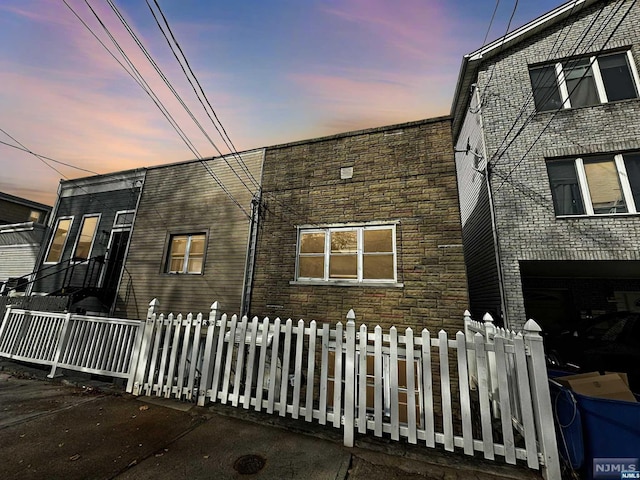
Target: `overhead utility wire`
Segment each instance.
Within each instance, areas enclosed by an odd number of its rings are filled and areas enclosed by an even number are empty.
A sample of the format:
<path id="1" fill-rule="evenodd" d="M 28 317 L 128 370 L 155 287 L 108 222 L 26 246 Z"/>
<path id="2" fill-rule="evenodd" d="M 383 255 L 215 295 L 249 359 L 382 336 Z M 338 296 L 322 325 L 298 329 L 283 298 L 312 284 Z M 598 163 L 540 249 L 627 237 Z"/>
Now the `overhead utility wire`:
<path id="1" fill-rule="evenodd" d="M 537 114 L 538 112 L 534 109 L 530 114 L 504 149 L 499 153 L 494 154 L 491 160 L 495 159 L 492 165 L 494 169 L 498 162 L 506 153 L 506 152 Z M 620 10 L 625 0 L 621 0 L 617 8 L 609 13 L 598 30 L 592 37 L 588 45 L 586 45 L 581 53 L 584 54 L 587 48 L 591 47 L 604 31 L 604 30 Z M 578 54 L 578 50 L 583 40 L 596 23 L 602 11 L 601 9 L 583 32 L 578 41 L 574 44 L 573 51 L 571 56 Z M 561 106 L 551 116 L 550 121 L 554 118 L 557 113 L 564 108 L 565 100 Z M 615 30 L 603 44 L 603 46 L 598 53 L 601 53 L 605 48 Z M 579 57 L 567 62 L 570 66 L 576 64 L 580 59 Z M 531 93 L 526 103 L 529 104 L 533 98 L 533 93 Z M 550 98 L 551 92 L 545 97 L 545 101 Z M 568 96 L 577 88 L 577 83 Z M 544 132 L 549 124 L 541 131 Z M 582 77 L 586 76 L 586 70 Z M 513 125 L 514 127 L 517 122 L 517 119 Z M 591 68 L 593 62 L 589 63 Z M 615 27 L 617 29 L 619 25 Z"/>
<path id="2" fill-rule="evenodd" d="M 224 135 L 224 137 L 209 114 L 193 84 L 182 63 L 175 52 L 172 45 L 159 22 L 157 17 L 147 0 L 147 4 L 156 22 L 176 59 L 180 65 L 186 77 L 189 81 L 204 109 L 214 126 L 218 131 L 226 145 L 233 154 L 249 178 L 265 197 L 271 197 L 274 203 L 280 205 L 282 209 L 294 215 L 299 217 L 300 213 L 291 208 L 283 202 L 279 200 L 273 192 L 263 192 L 260 184 L 251 173 L 239 154 L 238 155 L 234 145 L 215 112 L 195 74 L 191 68 L 185 55 L 176 39 L 160 6 L 156 1 L 155 3 L 174 42 L 179 50 L 182 57 L 193 78 L 197 84 L 206 102 L 220 126 Z M 269 211 L 268 204 L 264 207 Z M 230 141 L 226 143 L 225 137 Z M 226 157 L 223 157 L 226 163 Z M 233 169 L 227 162 L 228 166 Z"/>
<path id="3" fill-rule="evenodd" d="M 532 93 L 527 96 L 511 126 L 496 149 L 496 152 L 489 161 L 492 161 L 492 166 L 496 166 L 497 162 L 501 156 L 497 154 L 504 145 L 509 137 L 516 127 L 519 121 L 523 116 L 534 97 L 533 96 L 533 91 L 542 84 L 542 78 L 538 78 L 535 85 L 532 86 Z M 559 48 L 566 40 L 573 26 L 573 23 L 569 24 L 569 28 L 565 28 L 569 22 L 574 8 L 575 8 L 579 0 L 575 0 L 571 10 L 565 20 L 565 24 L 561 30 L 565 30 L 563 34 L 559 34 L 555 40 L 546 58 L 546 62 L 558 54 L 555 48 Z M 590 26 L 586 28 L 582 35 L 579 38 L 581 39 L 591 27 L 593 25 L 593 21 Z M 529 115 L 529 120 L 535 116 L 535 110 L 534 113 Z M 578 43 L 573 46 L 574 50 L 580 42 L 578 39 Z M 601 10 L 596 17 L 600 16 Z M 505 150 L 509 148 L 509 144 L 505 149 Z M 525 125 L 529 122 L 526 120 Z M 485 87 L 486 92 L 487 87 Z"/>
<path id="4" fill-rule="evenodd" d="M 1 143 L 33 155 L 44 163 L 48 167 L 57 173 L 68 182 L 72 184 L 83 191 L 91 197 L 95 198 L 93 194 L 90 192 L 76 180 L 70 179 L 65 175 L 46 161 L 47 160 L 67 166 L 90 173 L 97 175 L 101 175 L 100 174 L 74 166 L 73 165 L 58 161 L 43 155 L 37 154 L 29 149 L 24 145 L 4 130 L 5 129 L 0 128 L 1 131 L 19 145 L 20 147 L 1 141 L 0 142 Z M 109 210 L 117 211 L 119 209 L 98 199 L 98 202 Z"/>
<path id="5" fill-rule="evenodd" d="M 46 160 L 78 170 L 96 175 L 99 175 L 99 173 L 76 166 L 68 163 L 62 162 L 46 156 L 36 153 L 29 149 L 19 142 L 13 137 L 4 130 L 0 128 L 2 132 L 16 142 L 19 146 L 15 145 L 2 141 L 0 143 L 5 145 L 32 155 L 44 162 Z"/>
<path id="6" fill-rule="evenodd" d="M 506 152 L 537 114 L 535 109 L 529 114 L 515 134 L 503 149 L 502 148 L 505 143 L 526 111 L 528 107 L 534 99 L 533 90 L 540 85 L 543 80 L 540 77 L 532 89 L 532 93 L 527 96 L 527 98 L 522 106 L 518 115 L 514 121 L 490 160 L 494 168 L 499 161 L 506 153 Z M 570 56 L 578 55 L 578 50 L 583 40 L 596 23 L 602 13 L 601 9 L 591 22 L 584 30 L 572 47 L 573 51 Z M 602 23 L 606 26 L 615 15 L 622 5 L 623 0 L 618 7 L 618 9 L 609 14 L 609 18 Z M 604 32 L 602 26 L 597 33 L 593 36 L 590 44 L 582 51 L 584 52 L 588 46 L 592 45 L 597 38 Z M 566 62 L 570 65 L 574 65 L 580 60 L 577 58 Z M 556 44 L 554 44 L 547 59 L 550 59 Z M 552 93 L 550 92 L 545 96 L 545 101 L 551 97 Z"/>
<path id="7" fill-rule="evenodd" d="M 222 156 L 220 151 L 178 93 L 169 81 L 131 27 L 111 0 L 106 0 L 129 34 L 134 40 L 147 59 L 156 71 L 160 77 L 194 122 L 216 150 Z M 223 190 L 232 201 L 244 212 L 247 217 L 250 217 L 245 208 L 240 204 L 217 176 L 204 161 L 202 156 L 197 155 L 202 165 Z M 229 165 L 233 172 L 248 190 L 253 193 L 251 189 L 246 184 L 242 178 L 237 174 L 231 165 Z"/>
<path id="8" fill-rule="evenodd" d="M 193 90 L 215 129 L 217 130 L 224 143 L 241 167 L 246 175 L 251 180 L 255 187 L 260 188 L 260 184 L 252 174 L 241 157 L 237 152 L 236 148 L 217 115 L 198 79 L 191 67 L 188 60 L 174 34 L 157 0 L 153 0 L 162 18 L 166 29 L 170 35 L 173 42 L 172 44 L 165 32 L 148 0 L 146 0 L 147 5 L 153 16 L 169 47 L 174 55 Z M 174 43 L 180 54 L 183 62 L 180 60 L 173 47 Z M 198 87 L 200 94 L 197 91 L 191 79 L 192 77 Z M 202 98 L 206 103 L 211 111 L 211 115 L 203 103 Z M 185 65 L 190 74 L 190 76 L 185 69 Z M 211 116 L 212 113 L 215 121 Z"/>
<path id="9" fill-rule="evenodd" d="M 505 183 L 524 160 L 547 129 L 557 114 L 564 106 L 564 102 L 559 108 L 555 110 L 546 124 L 517 163 L 512 167 L 496 190 L 495 192 L 499 191 Z M 598 53 L 602 53 L 606 46 L 618 29 L 622 23 L 630 13 L 637 1 L 638 0 L 633 0 L 631 5 L 618 22 L 604 43 L 603 46 Z M 579 81 L 570 93 L 571 94 L 576 89 L 579 83 Z M 580 80 L 586 75 L 586 70 Z M 594 64 L 591 60 L 590 67 Z M 597 55 L 593 56 L 597 58 Z"/>
<path id="10" fill-rule="evenodd" d="M 246 210 L 233 196 L 215 174 L 202 159 L 202 157 L 187 136 L 182 130 L 148 84 L 113 36 L 109 30 L 92 7 L 85 1 L 85 2 L 104 30 L 132 70 L 139 77 L 137 78 L 120 62 L 118 62 L 154 102 L 186 145 L 199 160 L 207 172 L 213 178 L 223 191 L 243 212 L 248 218 L 249 216 Z M 94 37 L 98 38 L 88 25 L 79 16 L 67 2 L 63 0 L 66 5 L 91 33 Z M 103 42 L 99 41 L 102 46 L 113 56 L 113 55 Z"/>
<path id="11" fill-rule="evenodd" d="M 122 24 L 155 70 L 168 88 L 184 109 L 201 132 L 218 153 L 218 154 L 224 158 L 223 154 L 208 134 L 173 86 L 161 69 L 150 54 L 144 45 L 115 5 L 111 0 L 107 0 L 107 2 Z M 241 177 L 237 173 L 233 167 L 227 163 L 232 171 L 250 193 L 254 193 L 251 189 Z"/>
<path id="12" fill-rule="evenodd" d="M 509 31 L 518 6 L 519 0 L 516 0 L 513 8 L 506 28 L 505 33 L 502 38 L 502 41 L 499 47 L 499 51 L 501 51 L 504 45 L 505 40 L 507 35 Z M 487 80 L 487 85 L 490 83 L 492 78 L 495 71 L 495 62 L 490 73 L 488 81 Z M 484 90 L 483 92 L 482 98 L 484 98 Z M 496 8 L 497 10 L 497 5 Z M 485 89 L 486 91 L 486 86 Z"/>
<path id="13" fill-rule="evenodd" d="M 143 78 L 121 48 L 97 14 L 86 0 L 84 1 L 104 30 L 128 64 L 129 68 L 123 64 L 96 34 L 91 28 L 67 2 L 67 0 L 62 0 L 65 4 L 74 15 L 109 54 L 142 89 L 151 99 L 172 127 L 191 151 L 195 154 L 194 147 L 186 136 L 181 130 L 173 118 Z"/>
<path id="14" fill-rule="evenodd" d="M 482 45 L 483 46 L 485 45 L 491 29 L 493 23 L 500 3 L 500 0 L 496 0 L 496 4 L 494 8 L 493 13 L 488 26 L 487 31 L 483 40 Z"/>

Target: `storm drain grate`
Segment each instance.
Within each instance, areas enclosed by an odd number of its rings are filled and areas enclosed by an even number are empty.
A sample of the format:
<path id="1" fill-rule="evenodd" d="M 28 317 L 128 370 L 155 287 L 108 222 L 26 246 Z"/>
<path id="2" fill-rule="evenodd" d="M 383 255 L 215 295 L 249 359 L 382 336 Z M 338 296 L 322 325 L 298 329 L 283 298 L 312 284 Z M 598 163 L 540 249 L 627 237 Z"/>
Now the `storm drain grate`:
<path id="1" fill-rule="evenodd" d="M 266 463 L 266 459 L 258 455 L 250 454 L 239 457 L 234 463 L 233 468 L 239 473 L 245 475 L 249 475 L 257 473 L 264 467 Z"/>

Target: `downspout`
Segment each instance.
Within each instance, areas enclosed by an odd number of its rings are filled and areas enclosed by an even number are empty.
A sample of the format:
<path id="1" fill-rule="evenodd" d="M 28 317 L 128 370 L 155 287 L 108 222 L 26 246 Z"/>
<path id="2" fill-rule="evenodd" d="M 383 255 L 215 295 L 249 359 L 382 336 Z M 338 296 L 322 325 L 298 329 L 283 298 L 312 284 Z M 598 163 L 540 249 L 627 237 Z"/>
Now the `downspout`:
<path id="1" fill-rule="evenodd" d="M 498 238 L 497 226 L 495 216 L 495 208 L 494 204 L 490 178 L 491 174 L 483 119 L 482 112 L 482 101 L 477 84 L 475 84 L 475 91 L 477 106 L 477 112 L 480 124 L 480 129 L 482 137 L 482 141 L 483 155 L 485 159 L 485 179 L 487 188 L 493 240 L 496 265 L 501 303 L 500 305 L 501 313 L 505 328 L 509 325 L 506 305 L 507 301 L 505 293 L 504 278 L 502 267 L 500 249 Z"/>
<path id="2" fill-rule="evenodd" d="M 242 296 L 241 312 L 241 316 L 248 315 L 250 308 L 253 281 L 254 279 L 255 263 L 257 251 L 257 242 L 259 221 L 261 212 L 262 196 L 262 176 L 266 152 L 264 148 L 262 154 L 260 182 L 258 190 L 254 195 L 251 202 L 251 214 L 248 243 L 247 248 Z"/>

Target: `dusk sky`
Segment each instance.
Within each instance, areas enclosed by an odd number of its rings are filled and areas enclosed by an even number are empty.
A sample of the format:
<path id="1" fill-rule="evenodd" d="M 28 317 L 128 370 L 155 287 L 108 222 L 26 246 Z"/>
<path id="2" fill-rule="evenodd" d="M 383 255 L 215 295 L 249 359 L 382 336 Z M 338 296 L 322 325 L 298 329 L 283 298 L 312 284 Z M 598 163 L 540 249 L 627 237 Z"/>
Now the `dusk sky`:
<path id="1" fill-rule="evenodd" d="M 219 118 L 238 151 L 353 130 L 448 115 L 462 56 L 482 46 L 497 1 L 493 0 L 157 0 L 175 36 Z M 91 174 L 46 160 L 57 172 L 35 156 L 4 144 L 22 145 L 33 152 L 98 174 L 196 158 L 144 91 L 92 35 L 62 0 L 1 0 L 0 9 L 0 142 L 0 191 L 53 205 L 60 179 L 84 177 Z M 203 110 L 155 22 L 145 0 L 111 0 L 222 153 L 228 152 Z M 219 155 L 162 82 L 116 16 L 107 0 L 88 2 L 204 158 Z M 557 0 L 524 0 L 517 4 L 511 30 L 564 3 Z M 121 62 L 125 63 L 84 0 L 65 0 Z M 503 36 L 516 1 L 501 1 L 487 41 Z"/>

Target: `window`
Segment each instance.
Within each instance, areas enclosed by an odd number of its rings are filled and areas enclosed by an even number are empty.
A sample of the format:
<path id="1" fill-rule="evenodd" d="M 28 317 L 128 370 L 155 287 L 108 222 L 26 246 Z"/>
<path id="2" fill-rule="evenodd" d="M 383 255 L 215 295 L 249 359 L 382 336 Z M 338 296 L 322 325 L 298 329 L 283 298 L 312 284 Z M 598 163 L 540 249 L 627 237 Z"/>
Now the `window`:
<path id="1" fill-rule="evenodd" d="M 91 257 L 90 255 L 99 223 L 100 215 L 85 215 L 82 220 L 78 237 L 72 258 L 75 261 L 84 261 Z"/>
<path id="2" fill-rule="evenodd" d="M 72 223 L 74 217 L 60 217 L 57 221 L 49 248 L 49 251 L 46 258 L 45 263 L 56 263 L 60 262 Z"/>
<path id="3" fill-rule="evenodd" d="M 622 213 L 639 213 L 640 203 L 640 152 L 598 156 L 564 160 L 556 160 L 548 162 L 547 166 L 555 211 L 557 216 L 572 215 L 596 215 Z"/>
<path id="4" fill-rule="evenodd" d="M 297 280 L 310 280 L 359 282 L 396 281 L 395 226 L 376 226 L 341 227 L 313 229 L 300 229 L 299 235 Z"/>
<path id="5" fill-rule="evenodd" d="M 191 234 L 173 235 L 170 237 L 169 250 L 166 269 L 167 273 L 182 274 L 201 274 L 203 271 L 206 237 L 204 233 L 199 234 Z"/>
<path id="6" fill-rule="evenodd" d="M 41 212 L 40 212 L 36 210 L 31 210 L 30 213 L 28 221 L 30 221 L 29 222 L 40 223 L 41 217 Z"/>
<path id="7" fill-rule="evenodd" d="M 640 82 L 630 51 L 603 54 L 599 56 L 585 57 L 530 68 L 530 77 L 537 111 L 546 111 L 564 108 L 574 108 L 627 99 L 638 98 L 638 86 Z"/>
<path id="8" fill-rule="evenodd" d="M 129 211 L 121 211 L 117 212 L 115 218 L 113 228 L 122 228 L 131 227 L 134 217 L 135 212 L 133 210 Z"/>

